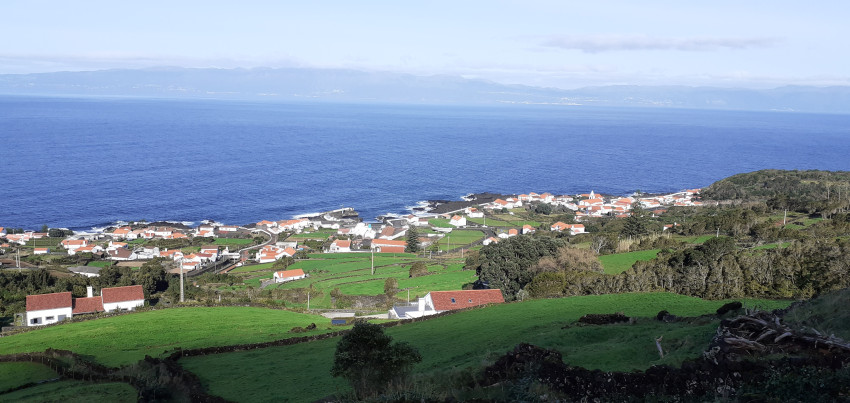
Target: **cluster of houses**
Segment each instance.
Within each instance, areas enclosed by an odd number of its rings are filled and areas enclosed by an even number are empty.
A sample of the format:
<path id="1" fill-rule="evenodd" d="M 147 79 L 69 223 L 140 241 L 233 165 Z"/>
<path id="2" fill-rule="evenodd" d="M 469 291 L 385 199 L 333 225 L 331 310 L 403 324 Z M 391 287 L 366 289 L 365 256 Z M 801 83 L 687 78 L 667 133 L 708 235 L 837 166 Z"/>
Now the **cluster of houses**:
<path id="1" fill-rule="evenodd" d="M 135 310 L 135 308 L 144 306 L 144 293 L 141 285 L 103 288 L 99 296 L 95 296 L 91 286 L 87 287 L 87 298 L 74 298 L 71 292 L 64 292 L 34 295 L 27 295 L 26 300 L 26 325 L 31 326 L 47 325 L 71 318 L 75 315 L 126 310 Z"/>

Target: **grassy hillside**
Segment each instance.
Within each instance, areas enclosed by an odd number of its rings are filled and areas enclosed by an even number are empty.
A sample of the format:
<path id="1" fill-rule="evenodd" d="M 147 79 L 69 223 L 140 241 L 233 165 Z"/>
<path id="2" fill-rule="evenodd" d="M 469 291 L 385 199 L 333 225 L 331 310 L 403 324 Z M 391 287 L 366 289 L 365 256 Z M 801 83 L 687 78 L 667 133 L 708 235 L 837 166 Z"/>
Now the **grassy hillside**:
<path id="1" fill-rule="evenodd" d="M 814 329 L 825 335 L 833 334 L 846 340 L 850 340 L 850 312 L 847 308 L 850 304 L 850 289 L 842 289 L 805 302 L 792 309 L 783 319 L 788 324 L 794 326 L 803 326 Z"/>
<path id="2" fill-rule="evenodd" d="M 840 171 L 833 172 L 827 171 L 810 170 L 806 171 L 762 170 L 753 172 L 734 175 L 716 182 L 701 191 L 701 196 L 707 199 L 718 200 L 736 199 L 747 200 L 764 200 L 773 197 L 783 197 L 798 200 L 818 200 L 827 199 L 829 193 L 833 193 L 840 187 L 846 190 L 850 181 L 850 172 Z"/>
<path id="3" fill-rule="evenodd" d="M 638 261 L 647 261 L 656 257 L 660 249 L 653 249 L 651 250 L 639 251 L 622 253 L 600 256 L 599 259 L 603 266 L 605 274 L 619 274 L 631 268 L 634 263 Z"/>
<path id="4" fill-rule="evenodd" d="M 0 365 L 0 392 L 1 392 L 30 383 L 34 383 L 58 377 L 58 374 L 47 366 L 31 362 L 2 362 Z M 0 401 L 4 400 L 0 394 Z"/>
<path id="5" fill-rule="evenodd" d="M 590 296 L 531 301 L 493 306 L 387 329 L 396 340 L 409 342 L 423 354 L 423 361 L 414 369 L 420 374 L 452 376 L 465 368 L 475 368 L 524 341 L 561 351 L 567 363 L 606 370 L 622 370 L 643 369 L 655 364 L 675 364 L 701 353 L 714 333 L 718 322 L 707 319 L 697 323 L 666 324 L 650 319 L 640 319 L 634 324 L 598 326 L 579 326 L 574 323 L 583 314 L 623 312 L 629 316 L 651 317 L 665 309 L 676 315 L 692 316 L 715 312 L 725 301 L 708 301 L 667 293 Z M 211 393 L 238 401 L 304 401 L 317 399 L 347 389 L 345 383 L 329 376 L 333 353 L 338 339 L 334 338 L 310 343 L 188 358 L 179 361 L 184 367 L 198 375 Z M 655 349 L 654 338 L 663 336 L 668 355 L 661 361 Z M 767 308 L 787 306 L 787 301 L 746 301 L 748 305 L 759 304 Z"/>
<path id="6" fill-rule="evenodd" d="M 76 403 L 103 402 L 137 402 L 137 392 L 131 385 L 123 383 L 89 383 L 78 381 L 65 380 L 56 382 L 47 383 L 5 394 L 0 394 L 0 401 L 21 403 L 28 402 L 36 403 L 51 402 Z"/>
<path id="7" fill-rule="evenodd" d="M 90 356 L 96 361 L 109 366 L 116 366 L 133 363 L 149 355 L 156 357 L 178 348 L 193 348 L 262 342 L 339 330 L 338 327 L 331 329 L 329 320 L 320 316 L 273 309 L 242 307 L 194 307 L 142 312 L 95 320 L 59 325 L 1 338 L 0 354 L 43 351 L 48 348 L 70 350 L 76 353 Z M 305 333 L 288 333 L 295 326 L 303 327 L 316 322 L 317 330 Z"/>

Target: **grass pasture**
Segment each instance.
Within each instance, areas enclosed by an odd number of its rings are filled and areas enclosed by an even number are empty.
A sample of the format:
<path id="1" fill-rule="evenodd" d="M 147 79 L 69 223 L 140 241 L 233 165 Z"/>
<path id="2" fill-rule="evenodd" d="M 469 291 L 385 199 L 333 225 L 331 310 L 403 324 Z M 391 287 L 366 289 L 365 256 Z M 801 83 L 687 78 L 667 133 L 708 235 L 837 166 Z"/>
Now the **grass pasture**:
<path id="1" fill-rule="evenodd" d="M 65 380 L 56 382 L 51 382 L 0 395 L 0 401 L 24 403 L 30 402 L 35 403 L 51 402 L 74 403 L 105 402 L 137 402 L 137 391 L 129 384 L 117 382 L 113 383 L 91 383 L 79 381 Z"/>
<path id="2" fill-rule="evenodd" d="M 213 245 L 234 246 L 248 246 L 254 243 L 254 239 L 234 238 L 215 238 Z"/>
<path id="3" fill-rule="evenodd" d="M 271 341 L 292 337 L 323 333 L 340 329 L 330 327 L 330 321 L 324 317 L 280 310 L 246 307 L 194 307 L 190 308 L 175 308 L 134 313 L 107 318 L 59 325 L 5 337 L 0 344 L 0 354 L 43 351 L 49 347 L 56 349 L 70 350 L 82 355 L 88 355 L 104 365 L 115 366 L 133 363 L 149 355 L 156 357 L 178 348 L 194 348 Z M 316 322 L 317 330 L 300 334 L 288 333 L 295 326 L 303 327 Z"/>
<path id="4" fill-rule="evenodd" d="M 347 254 L 331 254 L 317 255 L 323 258 L 313 258 L 294 263 L 288 269 L 302 269 L 310 276 L 306 279 L 272 285 L 268 289 L 287 289 L 310 288 L 317 291 L 312 293 L 310 308 L 333 308 L 330 292 L 338 288 L 341 293 L 348 295 L 378 295 L 383 293 L 385 280 L 390 277 L 398 279 L 400 289 L 411 288 L 411 297 L 423 296 L 428 292 L 434 290 L 458 290 L 463 284 L 474 280 L 474 272 L 462 270 L 462 262 L 458 259 L 427 259 L 418 257 L 412 254 L 375 254 L 374 261 L 375 273 L 372 275 L 372 258 L 370 253 L 351 253 Z M 426 263 L 430 274 L 426 276 L 415 278 L 409 278 L 409 267 L 418 260 Z M 291 307 L 306 307 L 306 303 L 286 303 Z M 398 293 L 399 298 L 406 298 L 407 291 Z M 327 260 L 322 257 L 332 257 Z"/>
<path id="5" fill-rule="evenodd" d="M 454 230 L 439 240 L 438 243 L 440 251 L 446 251 L 469 245 L 484 238 L 484 233 L 477 230 Z"/>
<path id="6" fill-rule="evenodd" d="M 660 249 L 621 253 L 599 256 L 599 259 L 603 266 L 605 274 L 619 274 L 631 268 L 634 263 L 638 261 L 646 261 L 654 259 L 660 251 Z"/>
<path id="7" fill-rule="evenodd" d="M 28 362 L 2 362 L 0 365 L 0 392 L 4 391 L 27 384 L 52 379 L 59 376 L 56 372 L 44 365 L 38 363 Z M 0 394 L 0 401 L 4 401 L 2 393 Z"/>
<path id="8" fill-rule="evenodd" d="M 481 364 L 492 360 L 522 341 L 561 351 L 567 363 L 594 369 L 626 371 L 645 368 L 657 364 L 677 365 L 684 359 L 697 356 L 706 346 L 718 324 L 717 319 L 705 319 L 695 323 L 683 322 L 668 324 L 649 319 L 640 319 L 634 324 L 595 326 L 579 326 L 574 323 L 583 314 L 623 312 L 627 315 L 648 318 L 665 309 L 678 316 L 694 316 L 713 312 L 727 301 L 709 301 L 667 293 L 589 296 L 531 301 L 498 305 L 391 328 L 386 331 L 396 340 L 408 342 L 422 353 L 424 360 L 413 369 L 419 374 L 446 374 L 468 367 L 478 368 Z M 268 401 L 286 399 L 293 401 L 311 401 L 348 388 L 344 382 L 329 376 L 338 337 L 310 343 L 181 359 L 181 365 L 198 375 L 210 393 L 237 401 Z M 659 359 L 654 341 L 657 336 L 664 336 L 663 347 L 668 351 L 664 359 Z M 757 302 L 768 308 L 784 307 L 789 303 L 778 301 L 744 301 L 751 306 Z M 275 388 L 263 387 L 269 383 L 276 384 Z"/>

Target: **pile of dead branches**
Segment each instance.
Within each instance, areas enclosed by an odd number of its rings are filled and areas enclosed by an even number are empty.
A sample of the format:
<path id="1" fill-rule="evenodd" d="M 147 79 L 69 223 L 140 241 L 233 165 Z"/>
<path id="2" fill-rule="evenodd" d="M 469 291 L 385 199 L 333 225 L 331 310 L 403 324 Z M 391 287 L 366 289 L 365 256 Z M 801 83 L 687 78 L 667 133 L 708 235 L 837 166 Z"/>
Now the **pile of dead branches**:
<path id="1" fill-rule="evenodd" d="M 826 355 L 841 357 L 843 361 L 850 361 L 850 343 L 832 335 L 826 336 L 813 329 L 807 329 L 803 330 L 793 329 L 782 323 L 780 316 L 770 312 L 756 312 L 748 315 L 743 315 L 721 322 L 714 340 L 712 344 L 719 347 L 725 353 L 748 355 L 756 354 L 789 353 L 804 353 L 808 352 L 817 355 Z"/>

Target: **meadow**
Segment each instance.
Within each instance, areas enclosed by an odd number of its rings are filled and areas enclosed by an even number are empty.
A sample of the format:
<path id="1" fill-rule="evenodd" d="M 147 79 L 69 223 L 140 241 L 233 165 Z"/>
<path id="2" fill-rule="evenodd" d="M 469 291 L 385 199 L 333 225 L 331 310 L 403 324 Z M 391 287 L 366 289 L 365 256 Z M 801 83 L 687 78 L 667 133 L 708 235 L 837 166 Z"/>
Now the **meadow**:
<path id="1" fill-rule="evenodd" d="M 32 403 L 54 402 L 73 403 L 106 402 L 137 402 L 137 390 L 128 384 L 119 382 L 109 383 L 90 383 L 81 381 L 63 380 L 56 382 L 51 382 L 0 395 L 0 401 Z"/>
<path id="2" fill-rule="evenodd" d="M 109 366 L 117 366 L 133 363 L 149 355 L 156 357 L 163 356 L 177 348 L 194 348 L 270 341 L 340 330 L 338 327 L 331 328 L 329 320 L 320 316 L 273 309 L 246 307 L 187 307 L 138 312 L 106 318 L 58 325 L 5 337 L 0 344 L 0 354 L 43 351 L 48 348 L 68 350 L 91 358 L 97 362 Z M 291 328 L 298 326 L 303 327 L 315 322 L 318 329 L 305 333 L 290 333 Z"/>
<path id="3" fill-rule="evenodd" d="M 618 274 L 627 270 L 633 266 L 636 261 L 646 261 L 654 259 L 660 251 L 660 249 L 648 250 L 604 255 L 597 257 L 602 264 L 606 274 Z"/>
<path id="4" fill-rule="evenodd" d="M 664 323 L 651 319 L 662 309 L 679 316 L 693 316 L 712 313 L 727 301 L 712 301 L 666 293 L 588 296 L 519 302 L 476 309 L 386 329 L 395 340 L 409 342 L 423 354 L 423 361 L 413 369 L 418 376 L 447 376 L 467 368 L 477 369 L 484 363 L 490 362 L 522 341 L 561 351 L 567 363 L 593 369 L 627 371 L 644 369 L 657 364 L 677 365 L 685 359 L 698 356 L 714 334 L 718 320 L 707 316 L 690 322 Z M 187 369 L 198 375 L 210 393 L 237 401 L 304 401 L 318 399 L 347 389 L 347 384 L 329 376 L 338 337 L 309 343 L 187 358 L 178 361 Z M 640 318 L 635 323 L 599 326 L 582 326 L 574 323 L 579 317 L 588 313 L 610 313 L 615 311 Z M 789 301 L 744 300 L 745 305 L 770 309 L 787 306 Z M 663 359 L 659 357 L 653 340 L 662 335 L 667 353 Z M 274 383 L 274 388 L 264 387 Z"/>

